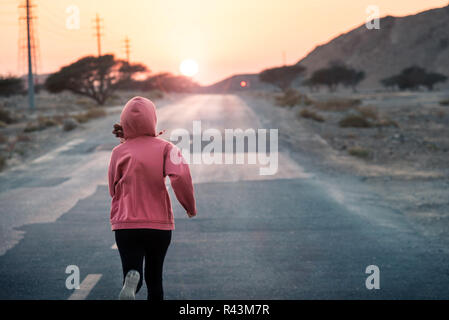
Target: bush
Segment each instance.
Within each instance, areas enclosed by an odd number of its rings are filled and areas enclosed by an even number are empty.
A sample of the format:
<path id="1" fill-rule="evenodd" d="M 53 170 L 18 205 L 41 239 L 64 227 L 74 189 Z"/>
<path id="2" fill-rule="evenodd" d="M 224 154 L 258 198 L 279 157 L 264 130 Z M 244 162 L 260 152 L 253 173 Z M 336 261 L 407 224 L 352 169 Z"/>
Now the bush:
<path id="1" fill-rule="evenodd" d="M 104 109 L 100 108 L 91 108 L 93 109 L 89 109 L 85 114 L 85 115 L 87 118 L 88 119 L 94 119 L 106 116 L 107 114 L 107 113 Z"/>
<path id="2" fill-rule="evenodd" d="M 332 99 L 325 101 L 317 101 L 313 102 L 313 105 L 318 109 L 324 111 L 346 111 L 346 110 L 354 108 L 358 106 L 362 103 L 362 101 L 358 99 L 354 99 L 334 98 L 336 99 Z"/>
<path id="3" fill-rule="evenodd" d="M 107 113 L 104 109 L 100 108 L 93 108 L 86 111 L 86 112 L 75 115 L 72 117 L 79 123 L 85 123 L 92 119 L 100 118 L 105 116 L 108 114 Z"/>
<path id="4" fill-rule="evenodd" d="M 22 79 L 17 77 L 0 77 L 0 96 L 7 96 L 24 93 L 23 92 L 24 90 L 23 83 Z"/>
<path id="5" fill-rule="evenodd" d="M 360 115 L 349 115 L 339 121 L 339 126 L 342 127 L 367 128 L 369 128 L 373 126 L 373 124 L 362 116 Z"/>
<path id="6" fill-rule="evenodd" d="M 31 137 L 28 135 L 24 134 L 20 134 L 16 136 L 16 141 L 21 142 L 27 142 L 31 141 Z"/>
<path id="7" fill-rule="evenodd" d="M 45 117 L 42 116 L 38 118 L 38 122 L 41 126 L 45 128 L 54 126 L 58 125 L 58 121 L 53 118 Z"/>
<path id="8" fill-rule="evenodd" d="M 6 166 L 6 158 L 4 156 L 0 155 L 0 171 L 2 171 Z"/>
<path id="9" fill-rule="evenodd" d="M 73 118 L 68 118 L 64 120 L 63 126 L 63 130 L 66 131 L 70 131 L 76 128 L 78 125 L 77 121 Z"/>
<path id="10" fill-rule="evenodd" d="M 44 129 L 45 128 L 41 126 L 37 123 L 32 122 L 28 122 L 25 128 L 24 127 L 24 132 L 28 133 L 29 132 L 39 131 Z"/>
<path id="11" fill-rule="evenodd" d="M 286 91 L 281 95 L 275 97 L 275 99 L 276 105 L 281 106 L 285 106 L 292 107 L 296 105 L 310 105 L 312 102 L 306 95 L 302 94 L 297 91 L 293 89 L 289 89 Z"/>
<path id="12" fill-rule="evenodd" d="M 375 125 L 378 127 L 392 127 L 399 128 L 399 126 L 397 122 L 388 118 L 383 118 L 385 119 L 379 119 L 381 120 L 377 121 Z"/>
<path id="13" fill-rule="evenodd" d="M 8 142 L 8 137 L 0 133 L 0 143 L 3 144 Z"/>
<path id="14" fill-rule="evenodd" d="M 148 97 L 150 100 L 154 100 L 161 99 L 164 97 L 164 93 L 162 91 L 155 89 L 157 90 L 153 90 L 148 93 Z"/>
<path id="15" fill-rule="evenodd" d="M 316 113 L 307 109 L 302 109 L 299 114 L 302 118 L 311 119 L 318 122 L 324 122 L 325 120 L 323 117 Z"/>
<path id="16" fill-rule="evenodd" d="M 85 123 L 89 120 L 85 113 L 79 113 L 81 114 L 74 115 L 73 118 L 79 123 Z"/>
<path id="17" fill-rule="evenodd" d="M 4 109 L 0 109 L 0 121 L 5 122 L 3 123 L 9 124 L 13 123 L 15 121 L 11 115 L 11 114 L 8 110 Z"/>
<path id="18" fill-rule="evenodd" d="M 365 159 L 370 158 L 371 154 L 372 153 L 368 150 L 360 147 L 353 147 L 348 150 L 348 153 L 352 156 Z"/>
<path id="19" fill-rule="evenodd" d="M 41 116 L 37 118 L 37 122 L 29 122 L 24 129 L 24 132 L 29 132 L 40 131 L 50 127 L 58 125 L 58 123 L 55 119 Z"/>
<path id="20" fill-rule="evenodd" d="M 360 107 L 357 109 L 361 115 L 365 118 L 375 120 L 379 119 L 378 118 L 378 114 L 375 108 L 373 107 L 367 106 L 365 107 Z"/>

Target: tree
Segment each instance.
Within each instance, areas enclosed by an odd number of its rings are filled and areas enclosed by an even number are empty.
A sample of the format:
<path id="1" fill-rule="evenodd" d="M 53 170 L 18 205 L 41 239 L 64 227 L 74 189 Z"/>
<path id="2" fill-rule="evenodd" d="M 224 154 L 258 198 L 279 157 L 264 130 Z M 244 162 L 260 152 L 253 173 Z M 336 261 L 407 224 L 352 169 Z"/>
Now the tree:
<path id="1" fill-rule="evenodd" d="M 22 79 L 18 77 L 9 76 L 3 77 L 0 76 L 0 96 L 8 96 L 18 94 L 20 94 L 24 92 L 24 88 Z"/>
<path id="2" fill-rule="evenodd" d="M 439 73 L 428 73 L 424 80 L 423 86 L 424 85 L 429 91 L 433 91 L 435 84 L 447 81 L 448 77 L 444 75 Z"/>
<path id="3" fill-rule="evenodd" d="M 124 60 L 116 60 L 113 55 L 104 55 L 99 57 L 89 56 L 82 58 L 68 66 L 63 67 L 57 72 L 50 75 L 45 82 L 45 87 L 49 92 L 56 93 L 66 90 L 94 99 L 99 105 L 103 105 L 107 99 L 126 79 L 130 79 L 134 73 L 147 68 L 141 65 L 128 65 Z"/>
<path id="4" fill-rule="evenodd" d="M 199 85 L 193 81 L 189 77 L 183 76 L 174 75 L 170 73 L 164 72 L 166 73 L 160 73 L 150 77 L 143 81 L 141 86 L 143 90 L 160 90 L 166 92 L 192 92 L 199 88 Z"/>
<path id="5" fill-rule="evenodd" d="M 413 90 L 417 90 L 421 86 L 425 87 L 430 91 L 434 89 L 435 84 L 446 81 L 448 79 L 445 75 L 437 73 L 428 73 L 424 68 L 417 66 L 411 66 L 403 69 L 401 73 L 381 80 L 382 85 L 388 88 L 392 88 L 397 87 L 401 90 L 409 89 Z"/>
<path id="6" fill-rule="evenodd" d="M 347 87 L 351 87 L 355 92 L 357 86 L 365 77 L 365 73 L 361 71 L 351 68 L 340 62 L 331 62 L 328 67 L 316 70 L 306 82 L 308 86 L 315 86 L 324 85 L 328 87 L 331 92 L 335 92 L 339 84 L 341 84 Z"/>
<path id="7" fill-rule="evenodd" d="M 268 69 L 262 71 L 259 75 L 259 79 L 264 82 L 270 83 L 278 87 L 283 91 L 287 91 L 290 87 L 293 81 L 299 76 L 305 72 L 306 68 L 302 66 L 298 65 L 291 66 L 286 66 Z"/>
<path id="8" fill-rule="evenodd" d="M 353 92 L 356 92 L 358 84 L 365 79 L 365 72 L 363 71 L 358 71 L 354 69 L 349 69 L 348 68 L 347 73 L 343 80 L 342 78 L 343 85 L 348 86 L 352 88 Z"/>
<path id="9" fill-rule="evenodd" d="M 135 74 L 149 73 L 150 71 L 145 65 L 137 63 L 135 64 L 131 64 L 126 61 L 122 61 L 122 65 L 120 67 L 119 72 L 121 73 L 121 77 L 119 81 L 118 81 L 116 85 L 117 89 L 124 90 L 129 90 L 138 89 L 141 85 L 141 81 L 134 79 Z"/>

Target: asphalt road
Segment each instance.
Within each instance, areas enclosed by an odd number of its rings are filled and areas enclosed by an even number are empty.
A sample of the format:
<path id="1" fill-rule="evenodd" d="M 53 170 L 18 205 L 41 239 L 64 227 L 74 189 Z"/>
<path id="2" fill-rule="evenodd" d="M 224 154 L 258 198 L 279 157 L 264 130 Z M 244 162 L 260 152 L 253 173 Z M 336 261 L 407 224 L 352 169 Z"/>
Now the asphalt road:
<path id="1" fill-rule="evenodd" d="M 449 297 L 449 280 L 448 257 L 446 249 L 436 241 L 423 236 L 402 214 L 391 210 L 377 196 L 366 193 L 362 182 L 347 176 L 326 176 L 305 155 L 290 153 L 280 134 L 278 157 L 279 167 L 276 175 L 260 176 L 258 164 L 192 165 L 199 217 L 189 220 L 178 204 L 174 204 L 176 227 L 166 259 L 164 282 L 166 299 L 434 299 Z M 117 143 L 110 131 L 116 115 L 97 121 L 64 145 L 55 147 L 53 151 L 25 165 L 0 174 L 0 299 L 116 299 L 121 286 L 121 265 L 109 224 L 109 197 L 106 184 L 106 172 L 111 148 Z M 215 128 L 221 131 L 227 128 L 264 128 L 257 117 L 257 106 L 249 106 L 236 95 L 195 95 L 166 104 L 158 110 L 159 129 L 184 128 L 192 132 L 192 120 L 202 120 L 202 129 Z M 75 264 L 80 270 L 81 290 L 66 289 L 66 267 Z M 368 276 L 365 272 L 368 265 L 377 265 L 380 271 L 380 289 L 367 290 L 365 281 Z M 137 297 L 145 299 L 145 289 Z"/>

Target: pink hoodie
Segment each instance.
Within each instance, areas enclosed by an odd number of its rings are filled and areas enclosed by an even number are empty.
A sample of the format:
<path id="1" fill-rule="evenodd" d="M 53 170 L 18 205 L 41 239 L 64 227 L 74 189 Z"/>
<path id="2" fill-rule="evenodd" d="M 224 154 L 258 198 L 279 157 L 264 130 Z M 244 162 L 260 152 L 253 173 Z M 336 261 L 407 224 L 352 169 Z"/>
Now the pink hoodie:
<path id="1" fill-rule="evenodd" d="M 190 215 L 196 215 L 196 208 L 194 196 L 194 190 L 188 165 L 183 160 L 179 149 L 171 143 L 157 137 L 156 130 L 157 120 L 155 106 L 150 100 L 140 97 L 133 97 L 125 106 L 121 114 L 120 122 L 123 129 L 125 141 L 113 149 L 108 172 L 110 194 L 112 198 L 110 217 L 112 230 L 122 229 L 145 228 L 167 230 L 174 230 L 174 218 L 170 200 L 165 183 L 165 177 L 169 176 L 172 187 L 179 202 Z"/>

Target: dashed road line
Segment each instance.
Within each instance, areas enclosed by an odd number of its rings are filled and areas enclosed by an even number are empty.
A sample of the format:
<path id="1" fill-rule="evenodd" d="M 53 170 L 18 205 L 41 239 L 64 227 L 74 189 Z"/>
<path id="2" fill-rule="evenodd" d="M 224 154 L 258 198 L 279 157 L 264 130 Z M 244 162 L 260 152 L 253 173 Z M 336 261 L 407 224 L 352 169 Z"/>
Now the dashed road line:
<path id="1" fill-rule="evenodd" d="M 84 142 L 85 140 L 86 139 L 82 139 L 78 138 L 80 139 L 75 139 L 70 141 L 64 145 L 49 152 L 38 158 L 34 160 L 33 159 L 33 163 L 40 163 L 54 159 L 57 155 L 65 151 L 69 150 L 75 146 L 80 144 Z"/>
<path id="2" fill-rule="evenodd" d="M 85 300 L 89 294 L 90 292 L 98 282 L 102 276 L 102 274 L 88 274 L 84 280 L 82 282 L 79 289 L 76 289 L 68 299 L 69 300 Z"/>

